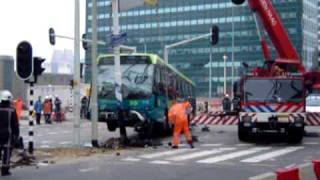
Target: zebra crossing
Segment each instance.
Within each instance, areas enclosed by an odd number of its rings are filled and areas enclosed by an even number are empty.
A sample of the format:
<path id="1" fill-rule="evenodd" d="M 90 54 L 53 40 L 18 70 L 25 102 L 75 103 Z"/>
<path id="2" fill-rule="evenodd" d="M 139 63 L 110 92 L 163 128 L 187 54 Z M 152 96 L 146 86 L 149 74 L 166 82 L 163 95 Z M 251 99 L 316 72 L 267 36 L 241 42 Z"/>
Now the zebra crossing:
<path id="1" fill-rule="evenodd" d="M 261 163 L 267 161 L 271 159 L 278 158 L 303 150 L 306 146 L 287 146 L 279 147 L 265 146 L 259 147 L 241 144 L 241 146 L 237 144 L 230 146 L 226 146 L 222 144 L 204 144 L 194 149 L 185 148 L 181 148 L 176 150 L 167 149 L 160 151 L 150 152 L 146 152 L 142 154 L 131 156 L 121 159 L 121 161 L 131 162 L 134 163 L 139 162 L 143 162 L 153 164 L 163 165 L 179 163 L 187 162 L 191 162 L 199 164 L 217 164 L 225 162 L 247 163 L 250 164 Z"/>

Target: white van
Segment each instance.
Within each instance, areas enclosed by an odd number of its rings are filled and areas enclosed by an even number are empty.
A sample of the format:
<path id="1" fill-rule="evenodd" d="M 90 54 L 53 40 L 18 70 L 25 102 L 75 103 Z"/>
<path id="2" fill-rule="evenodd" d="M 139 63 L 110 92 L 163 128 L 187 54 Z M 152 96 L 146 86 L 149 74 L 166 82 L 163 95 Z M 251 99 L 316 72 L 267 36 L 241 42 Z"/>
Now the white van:
<path id="1" fill-rule="evenodd" d="M 306 99 L 306 112 L 319 112 L 320 114 L 320 94 L 310 94 Z"/>

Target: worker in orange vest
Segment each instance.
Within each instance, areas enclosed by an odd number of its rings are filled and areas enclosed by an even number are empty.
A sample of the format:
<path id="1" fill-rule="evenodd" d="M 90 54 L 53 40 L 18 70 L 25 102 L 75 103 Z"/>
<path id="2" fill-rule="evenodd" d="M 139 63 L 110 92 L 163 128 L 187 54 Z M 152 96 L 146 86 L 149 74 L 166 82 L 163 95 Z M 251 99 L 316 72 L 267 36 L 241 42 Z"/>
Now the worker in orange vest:
<path id="1" fill-rule="evenodd" d="M 23 108 L 23 102 L 21 98 L 17 98 L 19 99 L 14 100 L 13 104 L 15 109 L 16 109 L 16 113 L 17 115 L 19 121 L 20 119 Z"/>
<path id="2" fill-rule="evenodd" d="M 190 103 L 182 98 L 177 98 L 177 100 L 170 109 L 168 113 L 169 122 L 174 125 L 174 131 L 173 135 L 172 148 L 177 149 L 179 144 L 179 137 L 182 130 L 184 134 L 188 144 L 189 144 L 191 148 L 194 148 L 192 140 L 192 137 L 189 129 L 188 120 L 188 116 L 192 111 L 192 109 Z"/>

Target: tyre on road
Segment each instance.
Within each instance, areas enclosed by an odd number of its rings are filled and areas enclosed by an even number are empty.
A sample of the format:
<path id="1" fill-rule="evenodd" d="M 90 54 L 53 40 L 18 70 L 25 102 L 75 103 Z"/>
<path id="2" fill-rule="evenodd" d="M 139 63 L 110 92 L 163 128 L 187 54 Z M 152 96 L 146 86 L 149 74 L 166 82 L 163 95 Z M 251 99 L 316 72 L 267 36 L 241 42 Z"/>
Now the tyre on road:
<path id="1" fill-rule="evenodd" d="M 303 141 L 304 132 L 304 128 L 289 128 L 287 134 L 288 142 L 291 143 L 301 143 L 302 139 Z"/>
<path id="2" fill-rule="evenodd" d="M 245 142 L 250 140 L 250 129 L 248 128 L 243 127 L 243 124 L 239 122 L 238 129 L 238 137 L 240 141 L 244 141 Z"/>

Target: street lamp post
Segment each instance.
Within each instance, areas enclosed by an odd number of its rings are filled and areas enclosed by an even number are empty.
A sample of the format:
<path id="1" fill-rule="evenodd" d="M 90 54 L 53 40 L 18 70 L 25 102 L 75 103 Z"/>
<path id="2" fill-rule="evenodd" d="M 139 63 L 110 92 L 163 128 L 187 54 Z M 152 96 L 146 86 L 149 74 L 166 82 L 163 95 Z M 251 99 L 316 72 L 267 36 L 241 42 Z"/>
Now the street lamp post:
<path id="1" fill-rule="evenodd" d="M 234 91 L 233 86 L 234 88 L 233 84 L 234 86 L 234 55 L 235 41 L 234 30 L 235 32 L 234 16 L 234 6 L 232 6 L 232 58 L 231 56 L 232 63 L 232 67 L 231 74 L 232 72 L 231 87 L 232 91 L 231 92 L 232 96 L 231 94 L 232 99 L 234 96 Z"/>
<path id="2" fill-rule="evenodd" d="M 227 54 L 223 55 L 224 63 L 224 94 L 228 93 L 227 92 L 227 84 L 226 80 L 227 82 L 227 76 L 226 78 L 227 74 L 227 68 L 226 70 L 227 65 L 226 60 L 227 62 L 228 56 L 226 55 Z"/>
<path id="3" fill-rule="evenodd" d="M 210 59 L 209 74 L 209 93 L 208 91 L 209 95 L 209 99 L 213 98 L 212 97 L 212 47 L 210 47 Z"/>

